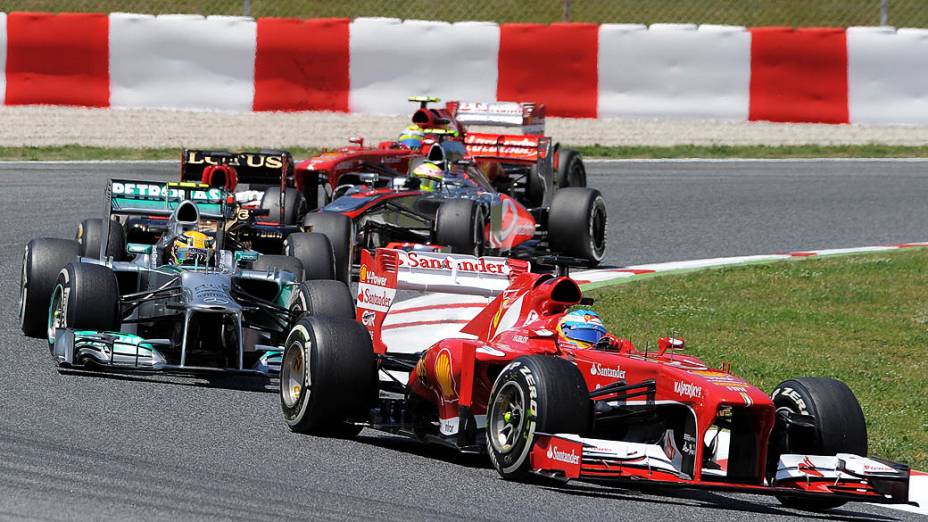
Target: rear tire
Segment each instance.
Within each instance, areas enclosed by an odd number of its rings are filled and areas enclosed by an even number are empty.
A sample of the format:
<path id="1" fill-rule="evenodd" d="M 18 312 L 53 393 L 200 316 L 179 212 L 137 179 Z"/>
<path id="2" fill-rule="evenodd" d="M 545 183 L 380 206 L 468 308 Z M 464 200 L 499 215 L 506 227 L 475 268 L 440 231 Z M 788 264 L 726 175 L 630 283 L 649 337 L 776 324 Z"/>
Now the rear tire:
<path id="1" fill-rule="evenodd" d="M 573 149 L 561 148 L 559 152 L 559 162 L 557 176 L 558 188 L 577 187 L 586 187 L 586 173 L 582 158 L 579 152 Z"/>
<path id="2" fill-rule="evenodd" d="M 324 234 L 300 232 L 291 234 L 285 239 L 283 251 L 285 255 L 298 259 L 302 264 L 304 280 L 328 280 L 335 279 L 336 273 L 333 248 L 328 238 Z"/>
<path id="3" fill-rule="evenodd" d="M 252 270 L 267 271 L 280 270 L 289 272 L 294 275 L 296 283 L 304 281 L 304 272 L 302 264 L 300 260 L 292 256 L 284 255 L 260 255 L 256 261 L 252 265 Z"/>
<path id="4" fill-rule="evenodd" d="M 50 345 L 55 341 L 55 331 L 59 328 L 70 328 L 106 332 L 115 332 L 119 330 L 121 321 L 120 311 L 119 288 L 115 273 L 107 266 L 78 262 L 69 262 L 59 273 L 47 316 L 47 337 Z"/>
<path id="5" fill-rule="evenodd" d="M 558 189 L 553 198 L 548 217 L 548 239 L 550 251 L 587 260 L 590 266 L 598 265 L 604 257 L 606 248 L 606 235 L 607 219 L 605 201 L 598 190 L 585 188 Z"/>
<path id="6" fill-rule="evenodd" d="M 354 258 L 353 254 L 352 219 L 342 214 L 331 212 L 315 212 L 307 214 L 304 218 L 303 224 L 308 231 L 325 235 L 331 244 L 334 256 L 335 274 L 334 278 L 346 284 L 350 284 L 351 268 Z"/>
<path id="7" fill-rule="evenodd" d="M 496 380 L 491 391 L 487 414 L 487 448 L 492 463 L 500 476 L 508 480 L 524 479 L 531 470 L 530 454 L 538 432 L 555 433 L 587 434 L 591 426 L 592 416 L 592 407 L 587 386 L 577 367 L 568 361 L 557 357 L 547 356 L 524 356 L 505 367 Z M 535 401 L 535 412 L 534 417 L 529 413 L 532 397 Z"/>
<path id="8" fill-rule="evenodd" d="M 80 246 L 76 241 L 53 238 L 41 238 L 32 240 L 25 246 L 21 277 L 20 322 L 23 333 L 28 337 L 41 338 L 46 337 L 50 299 L 60 271 L 67 263 L 76 259 L 80 254 Z"/>
<path id="9" fill-rule="evenodd" d="M 294 317 L 298 317 L 305 313 L 314 316 L 324 316 L 337 317 L 354 321 L 355 316 L 354 303 L 354 297 L 348 286 L 340 281 L 330 280 L 315 280 L 313 281 L 304 281 L 294 294 L 291 302 L 290 309 Z"/>
<path id="10" fill-rule="evenodd" d="M 306 200 L 302 193 L 294 188 L 286 187 L 284 197 L 284 212 L 282 225 L 297 225 L 308 210 L 308 205 Z M 281 219 L 280 210 L 280 187 L 268 187 L 265 191 L 261 203 L 261 208 L 269 210 L 268 220 L 277 221 Z"/>
<path id="11" fill-rule="evenodd" d="M 100 259 L 100 249 L 103 233 L 103 220 L 99 218 L 93 218 L 82 221 L 79 225 L 76 236 L 76 240 L 80 246 L 80 255 L 84 257 Z M 122 261 L 126 259 L 126 231 L 120 223 L 109 219 L 109 236 L 106 251 L 106 257 L 112 257 L 114 261 Z"/>
<path id="12" fill-rule="evenodd" d="M 355 321 L 332 317 L 317 317 L 305 315 L 292 328 L 286 340 L 280 378 L 280 395 L 283 417 L 292 431 L 308 434 L 341 437 L 354 437 L 362 428 L 358 425 L 348 423 L 352 419 L 365 418 L 376 395 L 376 365 L 370 337 L 366 329 Z"/>
<path id="13" fill-rule="evenodd" d="M 486 217 L 483 208 L 478 202 L 468 199 L 450 199 L 441 204 L 436 213 L 435 222 L 435 240 L 438 245 L 451 247 L 453 253 L 466 254 L 477 256 L 483 255 L 486 241 L 485 234 Z"/>
<path id="14" fill-rule="evenodd" d="M 815 420 L 815 427 L 799 437 L 789 437 L 783 452 L 816 455 L 834 455 L 838 453 L 850 453 L 867 457 L 868 449 L 868 439 L 865 418 L 858 400 L 846 384 L 835 379 L 818 377 L 806 377 L 783 381 L 772 392 L 773 403 L 777 410 L 787 409 L 795 413 L 812 416 Z M 846 501 L 825 499 L 812 499 L 777 495 L 777 499 L 785 506 L 810 511 L 821 511 L 845 505 Z"/>

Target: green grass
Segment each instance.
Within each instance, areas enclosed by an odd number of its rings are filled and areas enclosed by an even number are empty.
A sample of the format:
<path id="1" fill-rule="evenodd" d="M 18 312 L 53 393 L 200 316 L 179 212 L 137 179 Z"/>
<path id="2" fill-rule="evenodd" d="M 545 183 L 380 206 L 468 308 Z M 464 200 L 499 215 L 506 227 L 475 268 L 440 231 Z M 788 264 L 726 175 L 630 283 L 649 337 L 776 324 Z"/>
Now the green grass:
<path id="1" fill-rule="evenodd" d="M 631 339 L 642 350 L 648 341 L 653 348 L 658 338 L 676 329 L 687 341 L 687 352 L 700 357 L 712 366 L 731 361 L 734 372 L 767 391 L 786 378 L 806 376 L 830 376 L 845 381 L 857 395 L 867 417 L 871 453 L 910 464 L 917 469 L 928 469 L 928 302 L 924 290 L 928 285 L 928 249 L 913 249 L 888 253 L 842 256 L 717 269 L 679 275 L 670 275 L 587 292 L 594 299 L 607 324 L 616 334 Z"/>
<path id="2" fill-rule="evenodd" d="M 786 146 L 704 146 L 686 145 L 667 147 L 627 146 L 610 147 L 596 145 L 575 147 L 587 158 L 640 159 L 681 158 L 884 158 L 910 157 L 919 158 L 928 157 L 928 146 L 851 145 L 845 146 L 822 146 L 808 145 Z M 175 159 L 179 157 L 179 149 L 111 148 L 69 145 L 52 147 L 0 147 L 0 160 L 142 160 Z M 296 159 L 306 158 L 319 152 L 319 148 L 292 147 L 288 148 Z M 243 147 L 241 150 L 259 150 L 265 146 Z"/>
<path id="3" fill-rule="evenodd" d="M 686 0 L 569 0 L 569 20 L 581 22 L 642 23 L 675 22 L 746 25 L 827 26 L 876 25 L 880 23 L 880 1 L 876 0 Z M 475 0 L 467 2 L 443 0 L 354 0 L 347 2 L 329 0 L 250 0 L 250 14 L 254 16 L 313 17 L 339 17 L 382 16 L 412 19 L 447 20 L 485 20 L 501 22 L 557 22 L 565 19 L 564 0 Z M 180 13 L 243 15 L 243 0 L 68 0 L 6 0 L 3 7 L 5 11 L 48 11 Z M 889 23 L 897 26 L 924 27 L 928 24 L 928 12 L 919 0 L 892 0 L 889 4 Z"/>

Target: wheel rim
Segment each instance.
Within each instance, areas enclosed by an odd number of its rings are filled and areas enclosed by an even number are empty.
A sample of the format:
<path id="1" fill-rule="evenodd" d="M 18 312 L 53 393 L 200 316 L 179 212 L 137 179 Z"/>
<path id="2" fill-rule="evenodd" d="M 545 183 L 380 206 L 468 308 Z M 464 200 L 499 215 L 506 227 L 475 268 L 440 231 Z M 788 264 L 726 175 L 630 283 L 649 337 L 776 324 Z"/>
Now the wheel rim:
<path id="1" fill-rule="evenodd" d="M 53 293 L 49 309 L 47 335 L 47 340 L 52 345 L 55 341 L 58 328 L 66 328 L 66 316 L 65 301 L 63 298 L 63 288 L 59 283 L 56 287 Z"/>
<path id="2" fill-rule="evenodd" d="M 526 418 L 524 395 L 521 388 L 515 383 L 510 381 L 505 384 L 497 394 L 492 406 L 490 433 L 490 442 L 494 449 L 501 454 L 506 454 L 512 452 L 519 439 L 519 434 L 522 433 Z"/>
<path id="3" fill-rule="evenodd" d="M 606 217 L 604 207 L 597 204 L 592 212 L 590 222 L 590 236 L 594 254 L 597 260 L 601 259 L 605 251 L 606 235 Z"/>
<path id="4" fill-rule="evenodd" d="M 310 383 L 308 377 L 306 355 L 303 348 L 302 341 L 298 340 L 292 343 L 288 348 L 283 363 L 280 377 L 282 398 L 286 406 L 292 408 L 296 406 L 310 391 Z"/>

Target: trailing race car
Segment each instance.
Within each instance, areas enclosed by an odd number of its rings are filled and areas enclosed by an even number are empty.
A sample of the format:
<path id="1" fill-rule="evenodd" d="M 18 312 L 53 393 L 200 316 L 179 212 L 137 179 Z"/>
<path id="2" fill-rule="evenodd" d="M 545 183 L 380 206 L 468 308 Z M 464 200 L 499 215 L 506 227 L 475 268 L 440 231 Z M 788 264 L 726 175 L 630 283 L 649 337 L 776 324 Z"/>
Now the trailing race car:
<path id="1" fill-rule="evenodd" d="M 552 253 L 583 259 L 589 267 L 597 265 L 605 257 L 607 216 L 604 199 L 598 190 L 582 187 L 558 189 L 547 205 L 527 208 L 514 197 L 497 191 L 484 173 L 468 160 L 464 147 L 458 141 L 440 139 L 430 147 L 428 156 L 410 159 L 411 175 L 384 167 L 356 172 L 343 172 L 337 179 L 332 201 L 318 212 L 307 214 L 303 222 L 305 229 L 327 234 L 335 249 L 336 263 L 341 271 L 360 262 L 360 250 L 396 246 L 408 249 L 447 250 L 479 256 L 487 254 L 526 258 Z M 353 252 L 338 247 L 349 242 L 356 248 Z M 334 213 L 351 218 L 349 222 Z"/>
<path id="2" fill-rule="evenodd" d="M 283 342 L 294 322 L 302 313 L 322 312 L 351 318 L 354 314 L 351 293 L 343 283 L 331 280 L 335 273 L 330 254 L 326 280 L 304 280 L 304 266 L 298 258 L 228 248 L 227 228 L 238 213 L 231 194 L 223 189 L 197 183 L 169 183 L 114 179 L 108 184 L 106 217 L 82 222 L 77 240 L 33 239 L 25 248 L 21 286 L 20 324 L 25 335 L 46 338 L 59 367 L 192 373 L 218 371 L 265 374 L 277 373 Z M 289 237 L 291 242 L 321 244 L 331 251 L 325 236 L 297 232 Z M 139 233 L 137 227 L 145 227 L 146 234 Z M 130 224 L 129 242 L 125 225 Z"/>
<path id="3" fill-rule="evenodd" d="M 638 351 L 630 341 L 609 334 L 576 283 L 566 275 L 566 266 L 576 260 L 550 259 L 544 261 L 560 265 L 558 275 L 530 273 L 527 261 L 381 249 L 373 256 L 363 253 L 357 301 L 357 322 L 315 317 L 301 318 L 286 341 L 280 381 L 282 415 L 291 430 L 302 433 L 350 436 L 367 427 L 469 452 L 484 452 L 504 479 L 520 480 L 535 476 L 561 481 L 580 480 L 609 484 L 642 484 L 774 495 L 785 505 L 814 510 L 832 508 L 850 501 L 907 503 L 910 471 L 907 466 L 867 456 L 867 431 L 861 407 L 847 385 L 828 378 L 793 378 L 778 385 L 770 396 L 725 369 L 712 369 L 697 358 L 683 354 L 684 341 L 670 337 L 660 338 L 657 351 Z M 443 339 L 419 354 L 390 353 L 381 339 L 383 321 L 399 289 L 496 296 L 462 330 L 460 338 Z"/>
<path id="4" fill-rule="evenodd" d="M 429 107 L 428 103 L 439 102 L 439 98 L 414 96 L 408 99 L 420 105 L 411 117 L 412 123 L 395 140 L 380 142 L 376 148 L 365 147 L 363 138 L 356 137 L 349 140 L 352 145 L 324 153 L 299 163 L 293 175 L 299 186 L 310 186 L 317 182 L 327 186 L 329 200 L 334 189 L 344 183 L 343 175 L 386 170 L 408 172 L 418 156 L 427 155 L 432 144 L 440 140 L 455 141 L 462 145 L 461 152 L 476 163 L 477 167 L 485 173 L 495 191 L 511 196 L 527 207 L 548 206 L 559 188 L 586 187 L 586 170 L 579 152 L 563 147 L 544 135 L 545 109 L 543 104 L 507 102 L 478 103 L 453 101 L 440 108 Z M 468 128 L 488 125 L 495 127 L 519 127 L 523 134 L 473 133 Z"/>

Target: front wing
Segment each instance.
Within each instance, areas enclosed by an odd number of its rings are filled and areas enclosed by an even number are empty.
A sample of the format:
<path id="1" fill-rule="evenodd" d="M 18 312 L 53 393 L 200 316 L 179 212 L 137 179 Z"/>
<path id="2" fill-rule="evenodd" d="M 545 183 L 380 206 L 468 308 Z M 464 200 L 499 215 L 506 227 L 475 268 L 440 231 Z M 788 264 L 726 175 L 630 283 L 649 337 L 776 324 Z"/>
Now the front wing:
<path id="1" fill-rule="evenodd" d="M 538 437 L 530 455 L 533 473 L 565 481 L 574 479 L 602 483 L 646 483 L 651 485 L 809 498 L 816 498 L 894 504 L 913 504 L 909 499 L 910 470 L 907 466 L 849 454 L 825 456 L 785 454 L 780 457 L 773 482 L 765 485 L 726 482 L 723 477 L 709 477 L 697 480 L 680 471 L 678 455 L 659 445 L 583 438 L 576 435 L 562 434 L 543 434 Z"/>

